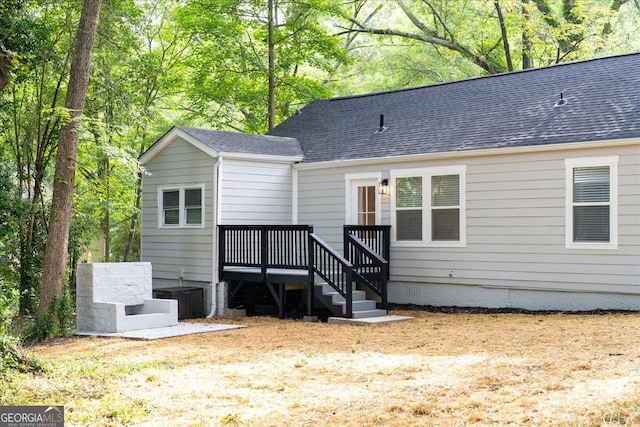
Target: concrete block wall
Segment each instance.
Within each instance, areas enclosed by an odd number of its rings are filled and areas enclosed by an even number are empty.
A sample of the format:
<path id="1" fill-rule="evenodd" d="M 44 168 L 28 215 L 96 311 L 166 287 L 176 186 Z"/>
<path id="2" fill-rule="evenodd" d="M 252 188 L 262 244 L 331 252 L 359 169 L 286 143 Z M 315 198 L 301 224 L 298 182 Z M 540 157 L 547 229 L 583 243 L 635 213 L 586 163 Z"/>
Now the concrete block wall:
<path id="1" fill-rule="evenodd" d="M 133 263 L 109 263 L 79 264 L 77 269 L 76 298 L 76 328 L 78 332 L 120 332 L 131 330 L 171 326 L 176 325 L 178 316 L 177 301 L 173 300 L 160 300 L 152 298 L 152 268 L 149 262 L 135 262 Z M 135 306 L 135 314 L 127 315 L 125 306 Z"/>
<path id="2" fill-rule="evenodd" d="M 143 304 L 144 299 L 152 298 L 152 265 L 147 262 L 132 262 L 130 263 L 105 263 L 79 264 L 77 271 L 77 284 L 91 284 L 91 286 L 82 286 L 88 291 L 86 296 L 91 297 L 93 302 L 116 302 L 131 305 Z"/>

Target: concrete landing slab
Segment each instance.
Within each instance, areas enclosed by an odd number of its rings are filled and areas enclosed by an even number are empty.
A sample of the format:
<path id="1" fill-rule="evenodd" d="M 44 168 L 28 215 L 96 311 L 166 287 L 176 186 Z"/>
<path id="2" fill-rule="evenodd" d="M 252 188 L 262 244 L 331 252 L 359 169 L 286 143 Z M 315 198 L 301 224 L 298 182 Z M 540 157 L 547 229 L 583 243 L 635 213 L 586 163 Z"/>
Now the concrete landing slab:
<path id="1" fill-rule="evenodd" d="M 372 317 L 367 318 L 352 319 L 337 317 L 328 317 L 328 324 L 352 324 L 362 326 L 374 325 L 378 325 L 397 322 L 410 320 L 414 318 L 407 316 L 391 315 L 386 316 Z"/>
<path id="2" fill-rule="evenodd" d="M 198 323 L 189 323 L 181 322 L 174 326 L 149 329 L 143 329 L 116 333 L 94 332 L 76 332 L 76 335 L 83 336 L 116 337 L 146 340 L 151 340 L 174 337 L 200 333 L 205 333 L 242 328 L 246 327 L 242 325 Z"/>

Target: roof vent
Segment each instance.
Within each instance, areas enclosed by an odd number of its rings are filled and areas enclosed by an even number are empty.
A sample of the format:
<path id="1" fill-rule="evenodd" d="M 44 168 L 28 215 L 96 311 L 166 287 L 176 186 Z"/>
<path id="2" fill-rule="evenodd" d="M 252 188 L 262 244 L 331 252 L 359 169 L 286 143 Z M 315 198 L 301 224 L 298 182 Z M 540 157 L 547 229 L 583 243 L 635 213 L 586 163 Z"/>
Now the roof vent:
<path id="1" fill-rule="evenodd" d="M 382 114 L 380 114 L 379 119 L 379 127 L 376 131 L 375 133 L 381 133 L 387 130 L 387 128 L 388 127 L 384 126 L 384 115 Z"/>
<path id="2" fill-rule="evenodd" d="M 569 102 L 565 99 L 564 98 L 562 91 L 560 94 L 560 99 L 554 104 L 554 108 L 560 107 L 565 105 Z"/>

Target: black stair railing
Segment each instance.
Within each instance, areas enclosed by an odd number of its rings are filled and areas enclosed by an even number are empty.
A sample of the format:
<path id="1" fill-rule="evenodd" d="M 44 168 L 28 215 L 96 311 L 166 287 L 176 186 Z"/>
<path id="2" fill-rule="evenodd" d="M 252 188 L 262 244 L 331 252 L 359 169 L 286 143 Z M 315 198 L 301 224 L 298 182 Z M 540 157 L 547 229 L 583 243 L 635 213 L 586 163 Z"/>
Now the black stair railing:
<path id="1" fill-rule="evenodd" d="M 345 255 L 349 260 L 346 244 L 348 235 L 353 235 L 366 244 L 369 248 L 383 259 L 389 261 L 390 259 L 390 235 L 391 225 L 345 225 L 343 231 L 345 245 L 344 250 Z M 386 279 L 389 280 L 389 269 L 387 269 L 387 275 Z"/>
<path id="2" fill-rule="evenodd" d="M 352 264 L 328 245 L 314 233 L 309 233 L 310 259 L 309 264 L 315 273 L 323 279 L 346 300 L 345 317 L 349 318 L 353 318 L 353 304 L 354 272 Z"/>
<path id="3" fill-rule="evenodd" d="M 381 304 L 384 309 L 388 309 L 387 288 L 388 266 L 388 261 L 383 258 L 364 242 L 354 234 L 345 234 L 344 238 L 345 256 L 352 264 L 357 281 L 372 290 L 381 300 Z"/>

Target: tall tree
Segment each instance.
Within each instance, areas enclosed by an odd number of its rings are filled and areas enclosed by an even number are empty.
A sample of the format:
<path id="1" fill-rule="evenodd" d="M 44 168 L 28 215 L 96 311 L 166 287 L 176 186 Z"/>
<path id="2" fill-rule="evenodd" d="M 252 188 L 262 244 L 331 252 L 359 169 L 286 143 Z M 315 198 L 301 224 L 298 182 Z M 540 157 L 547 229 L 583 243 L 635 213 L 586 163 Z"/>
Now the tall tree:
<path id="1" fill-rule="evenodd" d="M 5 242 L 19 271 L 20 311 L 25 314 L 34 313 L 38 305 L 38 297 L 48 222 L 49 198 L 46 194 L 50 184 L 50 170 L 53 165 L 58 138 L 65 92 L 75 28 L 71 23 L 76 21 L 80 13 L 75 0 L 3 0 L 0 4 L 0 41 L 14 57 L 10 83 L 0 95 L 0 139 L 6 149 L 2 160 L 14 163 L 13 170 L 18 189 L 16 196 L 23 208 L 18 222 L 19 230 L 17 238 Z"/>
<path id="2" fill-rule="evenodd" d="M 215 126 L 260 133 L 268 130 L 269 126 L 290 115 L 297 106 L 315 98 L 328 96 L 330 92 L 322 83 L 321 78 L 334 70 L 335 64 L 347 62 L 348 58 L 339 38 L 332 34 L 326 21 L 338 11 L 339 3 L 316 0 L 265 1 L 261 0 L 204 0 L 196 2 L 187 2 L 178 13 L 183 28 L 191 34 L 194 44 L 188 62 L 191 68 L 188 95 L 191 101 L 190 108 L 200 117 Z"/>
<path id="3" fill-rule="evenodd" d="M 77 149 L 80 130 L 80 118 L 84 107 L 90 71 L 90 63 L 101 4 L 101 0 L 85 0 L 77 30 L 74 56 L 71 66 L 65 106 L 69 114 L 68 122 L 62 126 L 58 148 L 54 181 L 52 210 L 46 246 L 39 305 L 40 315 L 51 310 L 53 301 L 62 300 L 72 211 L 73 191 L 75 178 Z"/>

